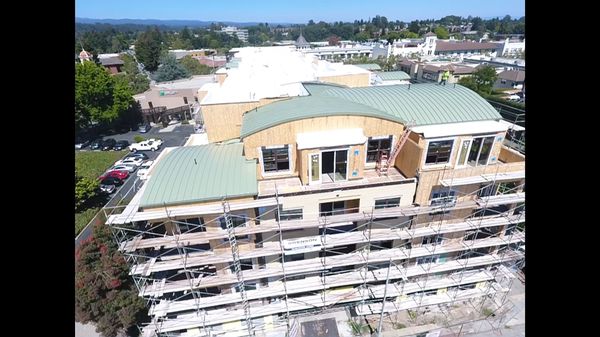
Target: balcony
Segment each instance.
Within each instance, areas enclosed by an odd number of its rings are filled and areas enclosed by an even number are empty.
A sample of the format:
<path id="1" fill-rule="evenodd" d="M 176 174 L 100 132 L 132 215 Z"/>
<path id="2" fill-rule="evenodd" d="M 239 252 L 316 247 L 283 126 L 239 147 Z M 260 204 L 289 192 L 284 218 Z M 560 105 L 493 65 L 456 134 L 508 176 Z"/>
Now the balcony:
<path id="1" fill-rule="evenodd" d="M 264 180 L 258 182 L 258 197 L 262 198 L 275 195 L 276 189 L 280 195 L 286 195 L 305 194 L 323 192 L 334 190 L 359 188 L 395 184 L 414 183 L 417 181 L 413 178 L 405 178 L 395 167 L 391 167 L 388 171 L 388 175 L 379 176 L 375 170 L 365 170 L 363 179 L 332 182 L 313 185 L 302 185 L 300 178 L 296 177 L 280 179 Z"/>

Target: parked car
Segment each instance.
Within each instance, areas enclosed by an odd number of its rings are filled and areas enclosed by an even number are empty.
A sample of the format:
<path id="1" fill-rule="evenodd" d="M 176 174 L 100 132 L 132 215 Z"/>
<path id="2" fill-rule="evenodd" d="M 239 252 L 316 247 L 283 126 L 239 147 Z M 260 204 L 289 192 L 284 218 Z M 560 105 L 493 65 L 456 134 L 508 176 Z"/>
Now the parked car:
<path id="1" fill-rule="evenodd" d="M 107 138 L 109 139 L 105 139 L 102 143 L 102 149 L 103 151 L 107 151 L 113 149 L 116 144 L 116 140 L 112 138 Z"/>
<path id="2" fill-rule="evenodd" d="M 93 150 L 100 149 L 102 145 L 103 140 L 101 139 L 97 139 L 93 141 L 92 141 L 90 145 L 90 149 Z"/>
<path id="3" fill-rule="evenodd" d="M 111 176 L 107 176 L 99 180 L 102 186 L 103 185 L 108 185 L 119 186 L 123 184 L 123 180 L 117 177 Z"/>
<path id="4" fill-rule="evenodd" d="M 151 126 L 149 123 L 145 123 L 147 124 L 140 125 L 138 129 L 139 132 L 142 133 L 146 133 L 151 130 L 152 127 Z"/>
<path id="5" fill-rule="evenodd" d="M 162 143 L 162 140 L 152 139 L 148 139 L 150 140 L 146 140 L 139 143 L 134 143 L 129 146 L 129 150 L 133 152 L 138 151 L 144 151 L 148 150 L 155 151 L 159 149 Z"/>
<path id="6" fill-rule="evenodd" d="M 522 98 L 515 94 L 508 96 L 507 99 L 513 101 L 517 101 L 521 99 Z"/>
<path id="7" fill-rule="evenodd" d="M 133 173 L 137 168 L 137 166 L 132 164 L 118 164 L 116 165 L 115 165 L 109 169 L 110 171 L 117 170 L 124 170 L 130 173 Z"/>
<path id="8" fill-rule="evenodd" d="M 113 148 L 116 151 L 124 150 L 125 149 L 129 146 L 129 142 L 126 140 L 120 140 L 118 141 L 117 141 Z"/>
<path id="9" fill-rule="evenodd" d="M 148 176 L 150 166 L 155 162 L 151 160 L 147 161 L 145 161 L 139 168 L 137 172 L 137 176 L 142 180 L 148 179 L 147 178 L 147 174 Z"/>
<path id="10" fill-rule="evenodd" d="M 124 158 L 142 158 L 144 160 L 150 159 L 149 158 L 145 153 L 139 152 L 133 152 L 135 153 L 130 153 Z"/>
<path id="11" fill-rule="evenodd" d="M 110 170 L 106 172 L 97 179 L 102 180 L 108 177 L 113 177 L 121 180 L 122 181 L 124 180 L 129 176 L 129 172 L 125 170 Z"/>
<path id="12" fill-rule="evenodd" d="M 109 194 L 113 193 L 116 189 L 116 185 L 112 184 L 107 184 L 101 183 L 99 187 L 101 192 L 103 192 Z"/>
<path id="13" fill-rule="evenodd" d="M 134 165 L 137 167 L 139 167 L 143 162 L 145 160 L 139 157 L 127 157 L 123 159 L 116 162 L 115 161 L 115 165 L 119 165 L 123 164 L 130 165 Z"/>
<path id="14" fill-rule="evenodd" d="M 75 149 L 81 149 L 87 147 L 90 143 L 91 142 L 87 139 L 80 138 L 76 138 L 75 143 Z"/>

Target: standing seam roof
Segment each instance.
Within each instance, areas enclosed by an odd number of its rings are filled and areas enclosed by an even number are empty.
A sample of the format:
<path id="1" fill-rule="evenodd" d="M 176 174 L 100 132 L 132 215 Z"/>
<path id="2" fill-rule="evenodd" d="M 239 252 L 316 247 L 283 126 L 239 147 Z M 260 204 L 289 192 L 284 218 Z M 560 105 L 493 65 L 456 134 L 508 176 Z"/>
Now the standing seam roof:
<path id="1" fill-rule="evenodd" d="M 140 203 L 141 207 L 159 207 L 165 205 L 174 205 L 215 200 L 219 200 L 225 197 L 257 196 L 257 187 L 255 167 L 255 162 L 251 160 L 246 160 L 243 154 L 243 144 L 239 143 L 224 145 L 212 144 L 197 146 L 191 146 L 174 149 L 163 158 L 154 168 L 152 176 L 147 182 L 147 186 Z"/>
<path id="2" fill-rule="evenodd" d="M 443 86 L 434 83 L 428 84 L 381 86 L 351 88 L 346 88 L 335 86 L 330 86 L 326 90 L 325 85 L 319 85 L 318 90 L 308 90 L 312 96 L 298 97 L 273 103 L 245 113 L 242 121 L 241 138 L 265 129 L 287 122 L 309 118 L 336 115 L 354 115 L 376 117 L 405 124 L 409 121 L 414 121 L 416 125 L 427 125 L 489 120 L 500 120 L 501 116 L 491 105 L 475 92 L 460 85 L 450 85 Z"/>

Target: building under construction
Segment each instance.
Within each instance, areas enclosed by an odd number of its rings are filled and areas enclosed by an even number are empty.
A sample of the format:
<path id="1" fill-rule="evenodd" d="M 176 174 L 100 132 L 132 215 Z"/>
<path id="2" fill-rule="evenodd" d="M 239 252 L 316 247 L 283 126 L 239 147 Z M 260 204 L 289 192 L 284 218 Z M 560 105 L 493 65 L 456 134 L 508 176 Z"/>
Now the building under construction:
<path id="1" fill-rule="evenodd" d="M 130 274 L 149 307 L 150 323 L 141 328 L 144 336 L 310 336 L 296 318 L 345 309 L 356 320 L 409 311 L 412 317 L 420 310 L 435 307 L 442 311 L 455 303 L 486 307 L 499 314 L 509 303 L 506 295 L 514 278 L 512 271 L 524 259 L 524 155 L 504 145 L 507 132 L 511 126 L 479 94 L 459 85 L 442 86 L 431 84 L 353 87 L 311 82 L 301 84 L 308 95 L 270 102 L 239 114 L 240 124 L 226 131 L 238 133 L 236 138 L 204 145 L 165 149 L 127 206 L 112 209 L 106 220 L 131 266 Z M 209 139 L 217 138 L 225 124 L 206 124 Z M 215 120 L 217 116 L 208 116 L 206 110 L 205 121 Z"/>

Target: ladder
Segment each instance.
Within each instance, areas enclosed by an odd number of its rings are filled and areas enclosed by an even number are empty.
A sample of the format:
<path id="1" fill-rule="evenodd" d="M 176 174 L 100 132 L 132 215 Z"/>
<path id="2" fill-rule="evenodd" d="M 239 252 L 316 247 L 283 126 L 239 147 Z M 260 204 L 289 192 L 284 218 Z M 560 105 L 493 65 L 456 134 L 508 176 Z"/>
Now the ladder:
<path id="1" fill-rule="evenodd" d="M 404 131 L 400 138 L 393 148 L 390 154 L 388 155 L 387 151 L 382 152 L 378 159 L 376 167 L 377 171 L 380 176 L 383 174 L 387 175 L 390 164 L 394 162 L 402 147 L 407 140 L 410 133 L 410 129 L 414 126 L 414 122 L 412 121 L 405 125 Z"/>
<path id="2" fill-rule="evenodd" d="M 229 203 L 225 201 L 222 202 L 223 210 L 223 215 L 225 222 L 229 241 L 232 253 L 234 270 L 236 274 L 238 282 L 237 286 L 238 286 L 244 311 L 247 329 L 248 329 L 249 336 L 253 336 L 253 330 L 251 317 L 245 287 L 245 283 L 243 277 L 239 255 L 237 240 L 236 240 L 233 222 L 231 217 Z"/>

